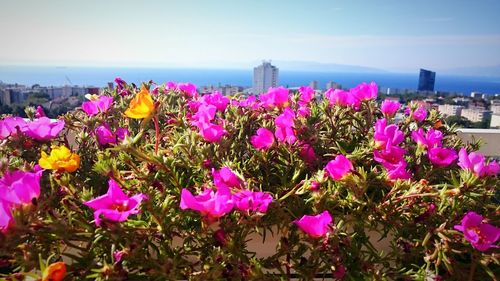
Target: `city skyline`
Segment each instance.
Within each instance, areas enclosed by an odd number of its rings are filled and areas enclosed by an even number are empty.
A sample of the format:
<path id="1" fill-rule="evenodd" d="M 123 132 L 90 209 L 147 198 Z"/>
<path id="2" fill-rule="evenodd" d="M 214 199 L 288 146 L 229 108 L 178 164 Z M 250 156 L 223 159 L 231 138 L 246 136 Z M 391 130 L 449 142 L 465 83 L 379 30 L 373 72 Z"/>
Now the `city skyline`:
<path id="1" fill-rule="evenodd" d="M 469 1 L 398 1 L 394 0 L 378 1 L 263 1 L 147 1 L 139 3 L 130 1 L 36 1 L 30 0 L 14 1 L 0 0 L 3 12 L 0 18 L 0 31 L 6 39 L 0 46 L 0 64 L 84 66 L 203 67 L 250 68 L 265 58 L 275 61 L 308 62 L 362 66 L 393 71 L 412 72 L 416 69 L 427 68 L 439 71 L 458 68 L 498 66 L 500 62 L 500 26 L 496 11 L 500 10 L 500 1 L 491 0 Z"/>

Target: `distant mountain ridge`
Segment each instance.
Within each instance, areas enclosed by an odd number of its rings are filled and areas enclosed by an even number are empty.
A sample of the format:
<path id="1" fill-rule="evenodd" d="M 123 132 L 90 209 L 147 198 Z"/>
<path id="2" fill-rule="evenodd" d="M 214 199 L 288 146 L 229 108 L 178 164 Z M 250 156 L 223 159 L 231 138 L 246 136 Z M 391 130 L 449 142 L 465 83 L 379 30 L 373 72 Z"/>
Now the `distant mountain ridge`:
<path id="1" fill-rule="evenodd" d="M 355 65 L 351 65 L 328 63 L 323 63 L 308 61 L 292 61 L 272 60 L 271 63 L 276 66 L 281 70 L 292 71 L 322 72 L 328 72 L 351 73 L 387 73 L 388 71 L 382 69 L 362 66 Z M 257 61 L 253 63 L 257 66 L 260 62 Z"/>
<path id="2" fill-rule="evenodd" d="M 500 65 L 494 65 L 496 66 L 474 67 L 466 67 L 447 69 L 442 70 L 441 72 L 445 74 L 472 76 L 500 77 Z"/>

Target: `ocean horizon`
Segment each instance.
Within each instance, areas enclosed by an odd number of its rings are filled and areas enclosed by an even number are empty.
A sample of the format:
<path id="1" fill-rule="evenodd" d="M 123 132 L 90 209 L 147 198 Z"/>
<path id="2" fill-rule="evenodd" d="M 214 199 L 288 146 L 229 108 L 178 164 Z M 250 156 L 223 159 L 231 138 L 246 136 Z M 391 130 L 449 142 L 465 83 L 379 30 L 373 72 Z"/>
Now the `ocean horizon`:
<path id="1" fill-rule="evenodd" d="M 55 86 L 70 85 L 103 87 L 108 83 L 119 77 L 130 83 L 138 83 L 151 80 L 159 84 L 170 81 L 179 82 L 191 82 L 198 86 L 216 85 L 224 85 L 228 84 L 246 87 L 251 87 L 253 76 L 253 69 L 244 70 L 240 69 L 205 69 L 183 68 L 156 68 L 134 67 L 67 67 L 45 66 L 0 66 L 0 81 L 7 83 L 16 83 L 30 86 L 36 84 L 43 86 Z M 369 82 L 374 81 L 380 86 L 386 88 L 413 89 L 417 88 L 419 73 L 399 73 L 387 72 L 369 73 L 365 72 L 353 73 L 280 70 L 279 77 L 279 84 L 283 86 L 292 87 L 307 85 L 312 81 L 318 81 L 319 89 L 324 89 L 329 80 L 340 84 L 346 88 L 352 87 L 362 82 Z M 473 91 L 489 94 L 500 94 L 500 77 L 483 77 L 444 75 L 436 73 L 435 91 L 462 93 L 466 95 Z"/>

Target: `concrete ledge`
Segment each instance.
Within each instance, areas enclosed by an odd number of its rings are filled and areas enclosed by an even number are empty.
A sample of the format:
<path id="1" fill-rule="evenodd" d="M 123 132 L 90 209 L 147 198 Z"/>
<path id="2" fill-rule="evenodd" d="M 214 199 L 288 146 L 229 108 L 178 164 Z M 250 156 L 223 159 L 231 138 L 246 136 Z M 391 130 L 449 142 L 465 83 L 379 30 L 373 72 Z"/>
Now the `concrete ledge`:
<path id="1" fill-rule="evenodd" d="M 461 128 L 457 129 L 457 133 L 460 138 L 465 142 L 469 141 L 470 142 L 473 138 L 477 140 L 481 139 L 484 142 L 480 149 L 480 152 L 487 156 L 493 156 L 500 157 L 500 129 L 475 129 Z"/>

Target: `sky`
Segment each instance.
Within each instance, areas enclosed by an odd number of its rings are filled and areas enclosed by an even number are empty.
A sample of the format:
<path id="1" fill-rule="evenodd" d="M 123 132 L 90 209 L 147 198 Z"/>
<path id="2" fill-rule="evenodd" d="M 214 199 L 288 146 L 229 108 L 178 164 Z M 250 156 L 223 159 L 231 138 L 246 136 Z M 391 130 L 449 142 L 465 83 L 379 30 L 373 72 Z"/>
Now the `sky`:
<path id="1" fill-rule="evenodd" d="M 179 1 L 144 0 L 140 1 L 124 0 L 0 0 L 0 65 L 32 65 L 190 67 L 246 68 L 264 59 L 282 61 L 295 61 L 358 65 L 396 71 L 406 71 L 421 67 L 439 70 L 455 68 L 500 65 L 500 0 L 344 0 L 185 0 Z"/>

